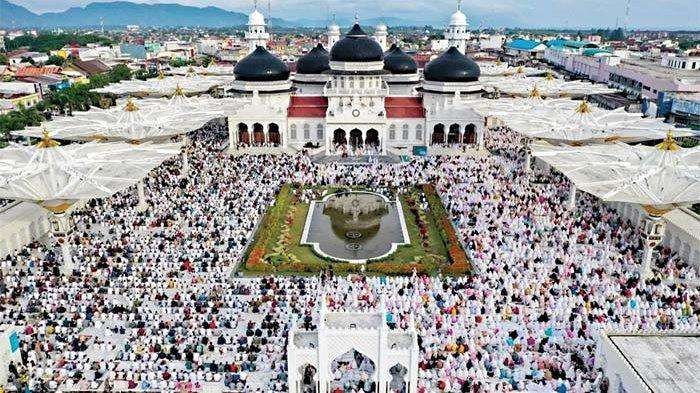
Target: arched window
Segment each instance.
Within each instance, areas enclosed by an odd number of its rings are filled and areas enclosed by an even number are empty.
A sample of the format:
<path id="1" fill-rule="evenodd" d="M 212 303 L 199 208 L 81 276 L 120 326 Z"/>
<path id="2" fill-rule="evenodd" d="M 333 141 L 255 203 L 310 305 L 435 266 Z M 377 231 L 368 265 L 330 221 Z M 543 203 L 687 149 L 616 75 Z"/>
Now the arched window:
<path id="1" fill-rule="evenodd" d="M 423 139 L 423 132 L 422 125 L 420 124 L 418 124 L 415 129 L 415 139 L 420 141 L 421 140 Z"/>
<path id="2" fill-rule="evenodd" d="M 324 136 L 324 125 L 319 123 L 317 126 L 317 139 L 319 140 L 323 140 Z"/>
<path id="3" fill-rule="evenodd" d="M 389 139 L 391 140 L 395 140 L 396 138 L 396 127 L 393 123 L 389 128 Z"/>
<path id="4" fill-rule="evenodd" d="M 307 122 L 307 124 L 304 124 L 303 131 L 303 139 L 306 140 L 310 139 L 310 126 Z"/>
<path id="5" fill-rule="evenodd" d="M 297 128 L 296 124 L 292 124 L 290 127 L 290 139 L 292 140 L 296 140 L 297 138 Z"/>
<path id="6" fill-rule="evenodd" d="M 409 138 L 409 126 L 408 124 L 404 124 L 402 128 L 402 140 L 408 140 Z"/>

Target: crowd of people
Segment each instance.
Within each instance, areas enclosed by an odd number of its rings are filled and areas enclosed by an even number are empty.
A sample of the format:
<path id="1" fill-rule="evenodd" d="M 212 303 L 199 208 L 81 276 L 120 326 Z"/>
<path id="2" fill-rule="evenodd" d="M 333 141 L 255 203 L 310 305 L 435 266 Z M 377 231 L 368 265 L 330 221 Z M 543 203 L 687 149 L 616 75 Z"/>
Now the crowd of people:
<path id="1" fill-rule="evenodd" d="M 171 390 L 200 391 L 215 385 L 234 392 L 288 391 L 287 374 L 306 371 L 286 369 L 287 332 L 295 319 L 308 330 L 316 327 L 319 295 L 332 310 L 365 310 L 377 308 L 382 297 L 393 328 L 400 329 L 415 321 L 420 347 L 418 391 L 423 392 L 484 392 L 513 391 L 606 392 L 609 382 L 596 363 L 598 335 L 606 329 L 664 330 L 698 328 L 700 313 L 700 295 L 697 288 L 687 286 L 678 278 L 693 278 L 696 272 L 668 248 L 654 254 L 654 276 L 643 280 L 639 274 L 641 230 L 593 197 L 581 195 L 574 210 L 565 206 L 569 185 L 561 176 L 536 166 L 529 175 L 524 168 L 524 152 L 516 135 L 503 128 L 490 131 L 486 144 L 492 154 L 481 157 L 422 157 L 406 163 L 357 166 L 312 163 L 306 155 L 230 155 L 222 151 L 226 134 L 205 130 L 192 134 L 187 149 L 190 170 L 185 173 L 178 159 L 165 162 L 145 180 L 149 208 L 144 213 L 137 210 L 138 199 L 133 189 L 103 200 L 92 200 L 73 215 L 75 229 L 68 238 L 75 265 L 74 271 L 62 275 L 60 247 L 52 237 L 29 245 L 0 261 L 0 324 L 20 326 L 20 361 L 11 364 L 10 385 L 31 391 L 76 390 Z M 421 276 L 382 279 L 362 276 L 275 277 L 247 278 L 234 276 L 258 222 L 283 184 L 364 186 L 397 192 L 419 183 L 434 183 L 467 246 L 476 273 L 465 277 Z M 359 391 L 376 380 L 376 370 L 359 361 L 355 380 L 338 379 Z M 352 367 L 354 359 L 340 359 L 338 369 Z"/>

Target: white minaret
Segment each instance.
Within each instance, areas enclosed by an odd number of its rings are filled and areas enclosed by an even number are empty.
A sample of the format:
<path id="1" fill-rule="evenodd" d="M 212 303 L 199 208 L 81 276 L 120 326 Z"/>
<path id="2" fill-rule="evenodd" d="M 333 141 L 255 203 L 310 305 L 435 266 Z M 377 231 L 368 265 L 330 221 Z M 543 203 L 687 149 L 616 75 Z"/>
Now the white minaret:
<path id="1" fill-rule="evenodd" d="M 335 20 L 335 14 L 333 19 L 328 27 L 327 34 L 328 41 L 327 48 L 329 52 L 337 41 L 339 41 L 340 37 L 340 28 Z"/>
<path id="2" fill-rule="evenodd" d="M 374 36 L 373 37 L 375 41 L 379 44 L 384 52 L 388 49 L 387 44 L 387 26 L 383 23 L 379 23 L 375 28 Z"/>
<path id="3" fill-rule="evenodd" d="M 265 19 L 262 13 L 258 11 L 257 6 L 257 0 L 256 0 L 253 12 L 249 15 L 248 26 L 248 32 L 245 33 L 245 39 L 248 44 L 249 49 L 249 53 L 254 51 L 257 46 L 261 46 L 266 47 L 270 37 L 269 33 L 266 30 L 266 26 Z"/>
<path id="4" fill-rule="evenodd" d="M 466 50 L 467 42 L 471 37 L 471 36 L 467 29 L 468 28 L 467 17 L 461 10 L 461 0 L 457 0 L 457 8 L 456 12 L 452 14 L 449 25 L 445 31 L 445 37 L 448 42 L 448 48 L 454 46 L 462 53 L 464 54 Z"/>

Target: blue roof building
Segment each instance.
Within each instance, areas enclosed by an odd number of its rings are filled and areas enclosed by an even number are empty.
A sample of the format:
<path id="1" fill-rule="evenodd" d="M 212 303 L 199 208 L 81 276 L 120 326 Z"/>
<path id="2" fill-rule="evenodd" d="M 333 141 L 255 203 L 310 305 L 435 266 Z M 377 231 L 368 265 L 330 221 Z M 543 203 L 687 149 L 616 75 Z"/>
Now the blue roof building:
<path id="1" fill-rule="evenodd" d="M 546 46 L 540 42 L 532 40 L 522 39 L 518 38 L 506 44 L 506 54 L 512 56 L 525 59 L 530 58 L 541 58 L 542 54 L 545 50 Z"/>

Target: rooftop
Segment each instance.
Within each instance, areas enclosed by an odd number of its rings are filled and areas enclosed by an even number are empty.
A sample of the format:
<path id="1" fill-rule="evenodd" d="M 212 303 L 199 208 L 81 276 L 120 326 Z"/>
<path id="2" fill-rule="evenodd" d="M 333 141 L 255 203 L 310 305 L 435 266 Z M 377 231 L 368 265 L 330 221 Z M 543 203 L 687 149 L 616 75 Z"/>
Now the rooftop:
<path id="1" fill-rule="evenodd" d="M 631 58 L 622 59 L 622 63 L 627 67 L 639 72 L 649 74 L 657 78 L 664 79 L 682 80 L 686 82 L 691 82 L 700 83 L 700 72 L 697 70 L 692 70 L 678 69 L 664 66 L 660 62 L 644 58 Z"/>
<path id="2" fill-rule="evenodd" d="M 697 388 L 700 384 L 700 375 L 695 370 L 700 362 L 700 335 L 611 335 L 607 336 L 622 356 L 651 392 L 657 393 L 668 392 L 686 393 L 697 392 Z"/>

